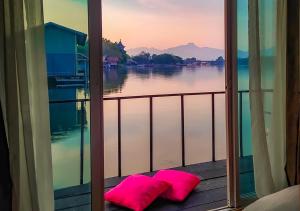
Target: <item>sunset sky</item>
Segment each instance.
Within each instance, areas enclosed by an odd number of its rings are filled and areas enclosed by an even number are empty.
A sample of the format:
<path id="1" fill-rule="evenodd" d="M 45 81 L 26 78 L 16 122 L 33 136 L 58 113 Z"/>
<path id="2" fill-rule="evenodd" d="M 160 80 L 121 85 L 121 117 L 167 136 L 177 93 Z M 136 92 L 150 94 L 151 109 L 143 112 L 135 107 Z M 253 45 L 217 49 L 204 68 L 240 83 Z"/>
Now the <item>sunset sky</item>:
<path id="1" fill-rule="evenodd" d="M 200 46 L 220 48 L 224 49 L 224 0 L 102 0 L 103 4 L 103 36 L 113 41 L 119 41 L 121 38 L 127 48 L 144 47 L 152 47 L 162 49 L 192 42 Z M 45 22 L 52 21 L 87 33 L 87 0 L 44 0 L 44 12 Z"/>

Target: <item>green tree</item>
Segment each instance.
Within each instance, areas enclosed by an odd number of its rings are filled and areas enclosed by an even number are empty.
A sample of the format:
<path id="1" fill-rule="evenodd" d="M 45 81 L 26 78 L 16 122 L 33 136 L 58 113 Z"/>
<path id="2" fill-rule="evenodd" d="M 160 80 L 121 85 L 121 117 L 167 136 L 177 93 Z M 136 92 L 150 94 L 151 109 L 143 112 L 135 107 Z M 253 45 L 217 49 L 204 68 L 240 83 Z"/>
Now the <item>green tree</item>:
<path id="1" fill-rule="evenodd" d="M 103 55 L 105 56 L 109 56 L 118 57 L 120 59 L 120 63 L 126 63 L 126 62 L 129 57 L 126 52 L 126 51 L 121 50 L 118 46 L 117 43 L 112 42 L 109 40 L 105 38 L 102 39 Z"/>
<path id="2" fill-rule="evenodd" d="M 114 43 L 109 40 L 105 38 L 102 38 L 103 56 L 110 56 L 117 57 L 120 59 L 120 63 L 126 63 L 127 59 L 130 58 L 126 51 L 122 51 L 118 46 L 117 43 Z M 89 41 L 87 40 L 84 46 L 82 46 L 78 45 L 77 48 L 78 53 L 82 54 L 88 57 L 89 53 Z"/>
<path id="3" fill-rule="evenodd" d="M 133 60 L 139 64 L 149 64 L 151 59 L 151 57 L 150 53 L 142 52 L 140 54 L 132 57 Z"/>
<path id="4" fill-rule="evenodd" d="M 172 64 L 181 64 L 183 63 L 183 59 L 181 57 L 172 55 L 173 54 L 162 54 L 158 55 L 154 54 L 153 56 L 152 54 L 152 62 L 155 64 L 163 64 L 167 65 Z"/>

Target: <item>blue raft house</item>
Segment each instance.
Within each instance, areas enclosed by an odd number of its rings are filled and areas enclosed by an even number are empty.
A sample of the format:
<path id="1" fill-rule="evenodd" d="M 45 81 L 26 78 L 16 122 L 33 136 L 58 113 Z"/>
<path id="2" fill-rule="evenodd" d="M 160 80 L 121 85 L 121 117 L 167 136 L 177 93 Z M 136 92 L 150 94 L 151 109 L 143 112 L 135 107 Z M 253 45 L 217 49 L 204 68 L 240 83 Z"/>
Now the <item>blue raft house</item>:
<path id="1" fill-rule="evenodd" d="M 86 52 L 82 52 L 83 50 L 80 51 L 80 47 L 82 50 L 86 44 L 87 36 L 86 34 L 75 30 L 52 22 L 45 23 L 45 45 L 47 61 L 48 80 L 50 85 L 61 86 L 86 86 L 88 83 L 89 73 L 88 60 L 88 56 Z"/>

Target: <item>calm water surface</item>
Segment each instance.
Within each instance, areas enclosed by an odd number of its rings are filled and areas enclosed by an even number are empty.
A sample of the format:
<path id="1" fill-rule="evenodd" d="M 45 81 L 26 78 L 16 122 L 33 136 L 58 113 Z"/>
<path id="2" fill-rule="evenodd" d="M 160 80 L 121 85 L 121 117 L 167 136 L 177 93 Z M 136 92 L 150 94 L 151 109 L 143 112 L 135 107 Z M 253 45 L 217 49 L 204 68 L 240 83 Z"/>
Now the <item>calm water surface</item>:
<path id="1" fill-rule="evenodd" d="M 104 82 L 105 96 L 124 96 L 154 94 L 179 93 L 217 91 L 225 91 L 225 74 L 224 67 L 206 66 L 193 68 L 171 68 L 137 69 L 131 68 L 106 71 L 104 75 Z M 80 139 L 81 135 L 80 124 L 81 120 L 80 103 L 67 103 L 63 104 L 50 104 L 51 122 L 54 187 L 57 189 L 69 186 L 78 185 L 80 180 Z M 123 100 L 121 104 L 122 122 L 122 141 L 121 145 L 122 153 L 122 174 L 127 175 L 133 173 L 149 171 L 149 99 L 136 99 L 132 100 Z M 175 97 L 153 98 L 153 130 L 154 152 L 154 169 L 168 168 L 181 165 L 181 142 L 180 97 Z M 185 96 L 185 129 L 186 163 L 190 164 L 211 161 L 212 156 L 211 141 L 212 134 L 211 119 L 211 95 L 204 95 L 200 96 Z M 117 176 L 117 101 L 105 101 L 104 106 L 105 152 L 105 177 Z M 225 95 L 215 95 L 216 141 L 216 159 L 224 159 L 226 154 L 225 131 Z M 86 88 L 67 87 L 69 88 L 53 87 L 49 89 L 50 100 L 82 99 L 90 97 Z M 90 115 L 89 102 L 84 105 L 86 113 L 84 135 L 84 182 L 90 182 L 90 143 L 89 136 Z M 245 134 L 250 123 L 249 118 L 248 95 L 243 98 L 243 128 Z M 246 67 L 240 69 L 240 89 L 248 89 L 248 72 Z M 245 146 L 245 154 L 250 153 L 249 147 Z"/>

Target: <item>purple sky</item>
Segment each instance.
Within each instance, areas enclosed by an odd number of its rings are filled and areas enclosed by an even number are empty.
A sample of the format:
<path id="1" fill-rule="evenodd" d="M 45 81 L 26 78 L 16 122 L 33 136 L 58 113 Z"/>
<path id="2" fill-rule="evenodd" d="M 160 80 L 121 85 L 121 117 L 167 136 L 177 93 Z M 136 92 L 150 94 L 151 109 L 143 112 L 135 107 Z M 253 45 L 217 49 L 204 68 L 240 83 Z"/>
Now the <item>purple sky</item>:
<path id="1" fill-rule="evenodd" d="M 224 48 L 224 0 L 103 0 L 103 28 L 104 36 L 113 40 L 123 39 L 128 48 L 139 47 L 152 47 L 161 49 L 192 42 L 200 46 L 206 46 L 220 48 Z"/>
<path id="2" fill-rule="evenodd" d="M 102 0 L 103 4 L 103 31 L 104 37 L 116 42 L 122 39 L 127 48 L 144 47 L 152 47 L 162 49 L 192 42 L 200 46 L 204 46 L 220 48 L 224 49 L 224 0 Z M 45 22 L 52 21 L 87 33 L 87 0 L 44 0 L 44 10 Z"/>

